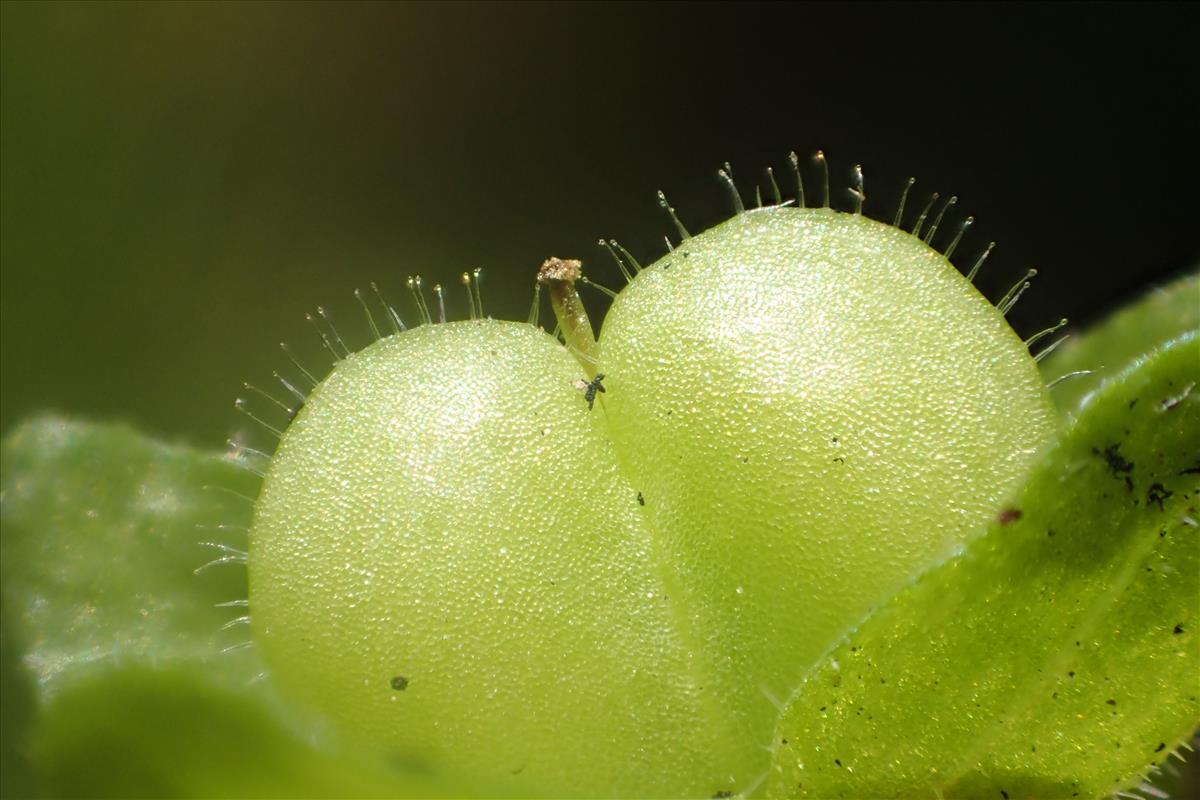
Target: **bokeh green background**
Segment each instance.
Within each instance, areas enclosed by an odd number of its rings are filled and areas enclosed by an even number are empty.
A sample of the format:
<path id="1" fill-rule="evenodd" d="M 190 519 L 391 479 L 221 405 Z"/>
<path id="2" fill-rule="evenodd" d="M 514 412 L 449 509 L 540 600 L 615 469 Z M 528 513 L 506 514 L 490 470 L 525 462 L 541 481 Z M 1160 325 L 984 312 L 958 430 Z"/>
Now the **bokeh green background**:
<path id="1" fill-rule="evenodd" d="M 647 259 L 659 253 L 669 227 L 652 194 L 663 187 L 691 226 L 701 228 L 726 215 L 729 205 L 713 174 L 730 158 L 746 191 L 768 163 L 783 169 L 788 149 L 828 151 L 842 187 L 854 161 L 867 166 L 868 211 L 889 216 L 904 176 L 917 175 L 923 188 L 958 193 L 979 222 L 960 252 L 967 259 L 991 237 L 1002 242 L 981 283 L 995 297 L 1032 262 L 1044 270 L 1038 286 L 1013 316 L 1028 333 L 1066 314 L 1080 319 L 1193 262 L 1197 128 L 1183 100 L 1197 78 L 1179 7 L 879 6 L 770 5 L 4 3 L 2 9 L 2 430 L 44 407 L 95 418 L 123 418 L 153 432 L 215 447 L 241 423 L 231 408 L 243 380 L 267 382 L 286 338 L 319 364 L 318 342 L 303 323 L 302 312 L 324 304 L 353 345 L 368 332 L 350 292 L 376 279 L 402 310 L 411 311 L 403 279 L 412 272 L 450 283 L 463 268 L 484 267 L 486 308 L 495 316 L 525 317 L 536 265 L 547 255 L 582 256 L 600 279 L 616 284 L 615 271 L 594 240 L 615 235 Z M 464 313 L 456 283 L 450 313 Z"/>

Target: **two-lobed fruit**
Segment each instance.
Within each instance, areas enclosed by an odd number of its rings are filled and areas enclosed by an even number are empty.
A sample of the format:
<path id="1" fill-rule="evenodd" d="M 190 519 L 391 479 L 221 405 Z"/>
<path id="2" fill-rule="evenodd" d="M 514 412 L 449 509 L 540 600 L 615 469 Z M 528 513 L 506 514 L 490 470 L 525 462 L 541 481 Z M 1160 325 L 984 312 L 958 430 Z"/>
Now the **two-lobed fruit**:
<path id="1" fill-rule="evenodd" d="M 824 209 L 769 208 L 744 214 L 689 240 L 637 276 L 617 297 L 585 367 L 553 339 L 529 325 L 481 320 L 423 327 L 387 338 L 344 360 L 315 391 L 284 436 L 264 483 L 251 536 L 251 602 L 256 633 L 276 680 L 389 754 L 434 770 L 482 775 L 502 793 L 709 795 L 751 788 L 765 771 L 777 707 L 831 644 L 876 605 L 980 530 L 1055 431 L 1054 413 L 1031 358 L 1003 318 L 942 256 L 908 233 L 865 218 Z M 590 410 L 577 382 L 603 372 L 605 392 Z"/>

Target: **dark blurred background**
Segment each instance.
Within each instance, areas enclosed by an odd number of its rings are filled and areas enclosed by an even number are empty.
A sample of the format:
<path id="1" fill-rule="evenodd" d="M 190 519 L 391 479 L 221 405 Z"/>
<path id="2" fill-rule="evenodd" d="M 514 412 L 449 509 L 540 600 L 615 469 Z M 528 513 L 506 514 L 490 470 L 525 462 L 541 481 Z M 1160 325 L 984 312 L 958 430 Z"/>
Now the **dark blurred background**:
<path id="1" fill-rule="evenodd" d="M 1197 263 L 1197 75 L 1193 13 L 1172 5 L 1040 5 L 336 4 L 5 3 L 2 8 L 2 429 L 48 407 L 97 418 L 120 417 L 160 434 L 218 447 L 235 422 L 231 404 L 245 378 L 263 382 L 282 361 L 276 342 L 288 338 L 316 364 L 320 351 L 301 314 L 323 303 L 352 345 L 365 343 L 367 330 L 351 292 L 375 279 L 412 318 L 404 277 L 416 273 L 451 284 L 451 314 L 466 313 L 455 275 L 482 265 L 486 307 L 493 316 L 525 318 L 536 267 L 546 255 L 581 256 L 611 285 L 617 273 L 594 241 L 610 234 L 650 261 L 670 228 L 653 195 L 661 186 L 694 230 L 721 220 L 730 210 L 714 170 L 728 158 L 748 197 L 767 164 L 783 171 L 788 150 L 826 150 L 841 188 L 856 161 L 867 169 L 868 213 L 889 217 L 905 177 L 916 175 L 919 189 L 956 193 L 978 222 L 959 252 L 967 260 L 991 237 L 1001 241 L 980 283 L 995 298 L 1031 263 L 1043 269 L 1035 287 L 1012 315 L 1019 332 L 1030 333 L 1065 314 L 1082 322 L 1141 288 Z"/>

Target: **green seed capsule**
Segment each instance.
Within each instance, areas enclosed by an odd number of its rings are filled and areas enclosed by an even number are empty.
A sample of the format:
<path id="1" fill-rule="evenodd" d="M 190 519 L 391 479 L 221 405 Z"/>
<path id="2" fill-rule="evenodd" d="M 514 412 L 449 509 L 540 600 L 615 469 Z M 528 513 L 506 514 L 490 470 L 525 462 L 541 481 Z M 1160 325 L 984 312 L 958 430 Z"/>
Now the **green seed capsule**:
<path id="1" fill-rule="evenodd" d="M 745 735 L 763 741 L 778 712 L 771 698 L 785 698 L 833 641 L 925 568 L 945 558 L 987 523 L 1055 431 L 1054 411 L 1033 361 L 1002 316 L 943 256 L 906 232 L 857 215 L 822 209 L 776 208 L 745 213 L 685 242 L 639 275 L 612 305 L 599 340 L 599 367 L 606 375 L 605 415 L 624 473 L 647 497 L 645 512 L 684 609 L 692 641 L 702 641 L 728 715 L 746 723 Z"/>
<path id="2" fill-rule="evenodd" d="M 389 337 L 341 361 L 286 430 L 263 487 L 252 532 L 250 570 L 252 618 L 274 679 L 383 751 L 438 771 L 479 776 L 503 792 L 527 794 L 703 796 L 748 789 L 763 776 L 778 706 L 830 645 L 876 604 L 981 531 L 1055 430 L 1055 417 L 1032 360 L 1000 314 L 939 254 L 913 235 L 859 216 L 822 209 L 773 208 L 741 214 L 684 244 L 638 274 L 616 298 L 598 341 L 572 288 L 579 264 L 561 260 L 550 291 L 575 355 L 529 325 L 484 320 L 424 326 Z"/>
<path id="3" fill-rule="evenodd" d="M 284 437 L 265 481 L 252 531 L 250 582 L 254 625 L 274 680 L 383 751 L 443 773 L 483 775 L 501 791 L 604 794 L 710 792 L 727 781 L 738 753 L 676 623 L 681 613 L 668 593 L 634 490 L 620 474 L 599 413 L 591 413 L 574 383 L 581 374 L 577 363 L 547 335 L 527 325 L 488 320 L 424 326 L 383 340 L 341 362 L 310 398 Z"/>

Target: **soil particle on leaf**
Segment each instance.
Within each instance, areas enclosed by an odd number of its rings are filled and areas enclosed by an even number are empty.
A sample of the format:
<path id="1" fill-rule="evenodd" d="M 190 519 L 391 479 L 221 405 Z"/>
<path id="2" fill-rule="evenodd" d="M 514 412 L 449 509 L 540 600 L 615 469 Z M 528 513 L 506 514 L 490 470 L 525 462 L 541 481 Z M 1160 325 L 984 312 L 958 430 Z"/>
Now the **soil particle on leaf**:
<path id="1" fill-rule="evenodd" d="M 1162 483 L 1154 483 L 1149 488 L 1147 492 L 1147 506 L 1156 502 L 1160 510 L 1164 510 L 1164 501 L 1170 498 L 1175 493 L 1165 488 Z"/>
<path id="2" fill-rule="evenodd" d="M 1131 474 L 1135 465 L 1122 456 L 1119 450 L 1121 444 L 1113 444 L 1101 451 L 1096 448 L 1091 449 L 1093 453 L 1103 458 L 1107 465 L 1111 474 L 1115 477 L 1127 476 Z"/>
<path id="3" fill-rule="evenodd" d="M 1006 526 L 1021 519 L 1023 513 L 1020 509 L 1012 508 L 1001 510 L 997 517 L 997 521 L 1001 526 Z"/>

